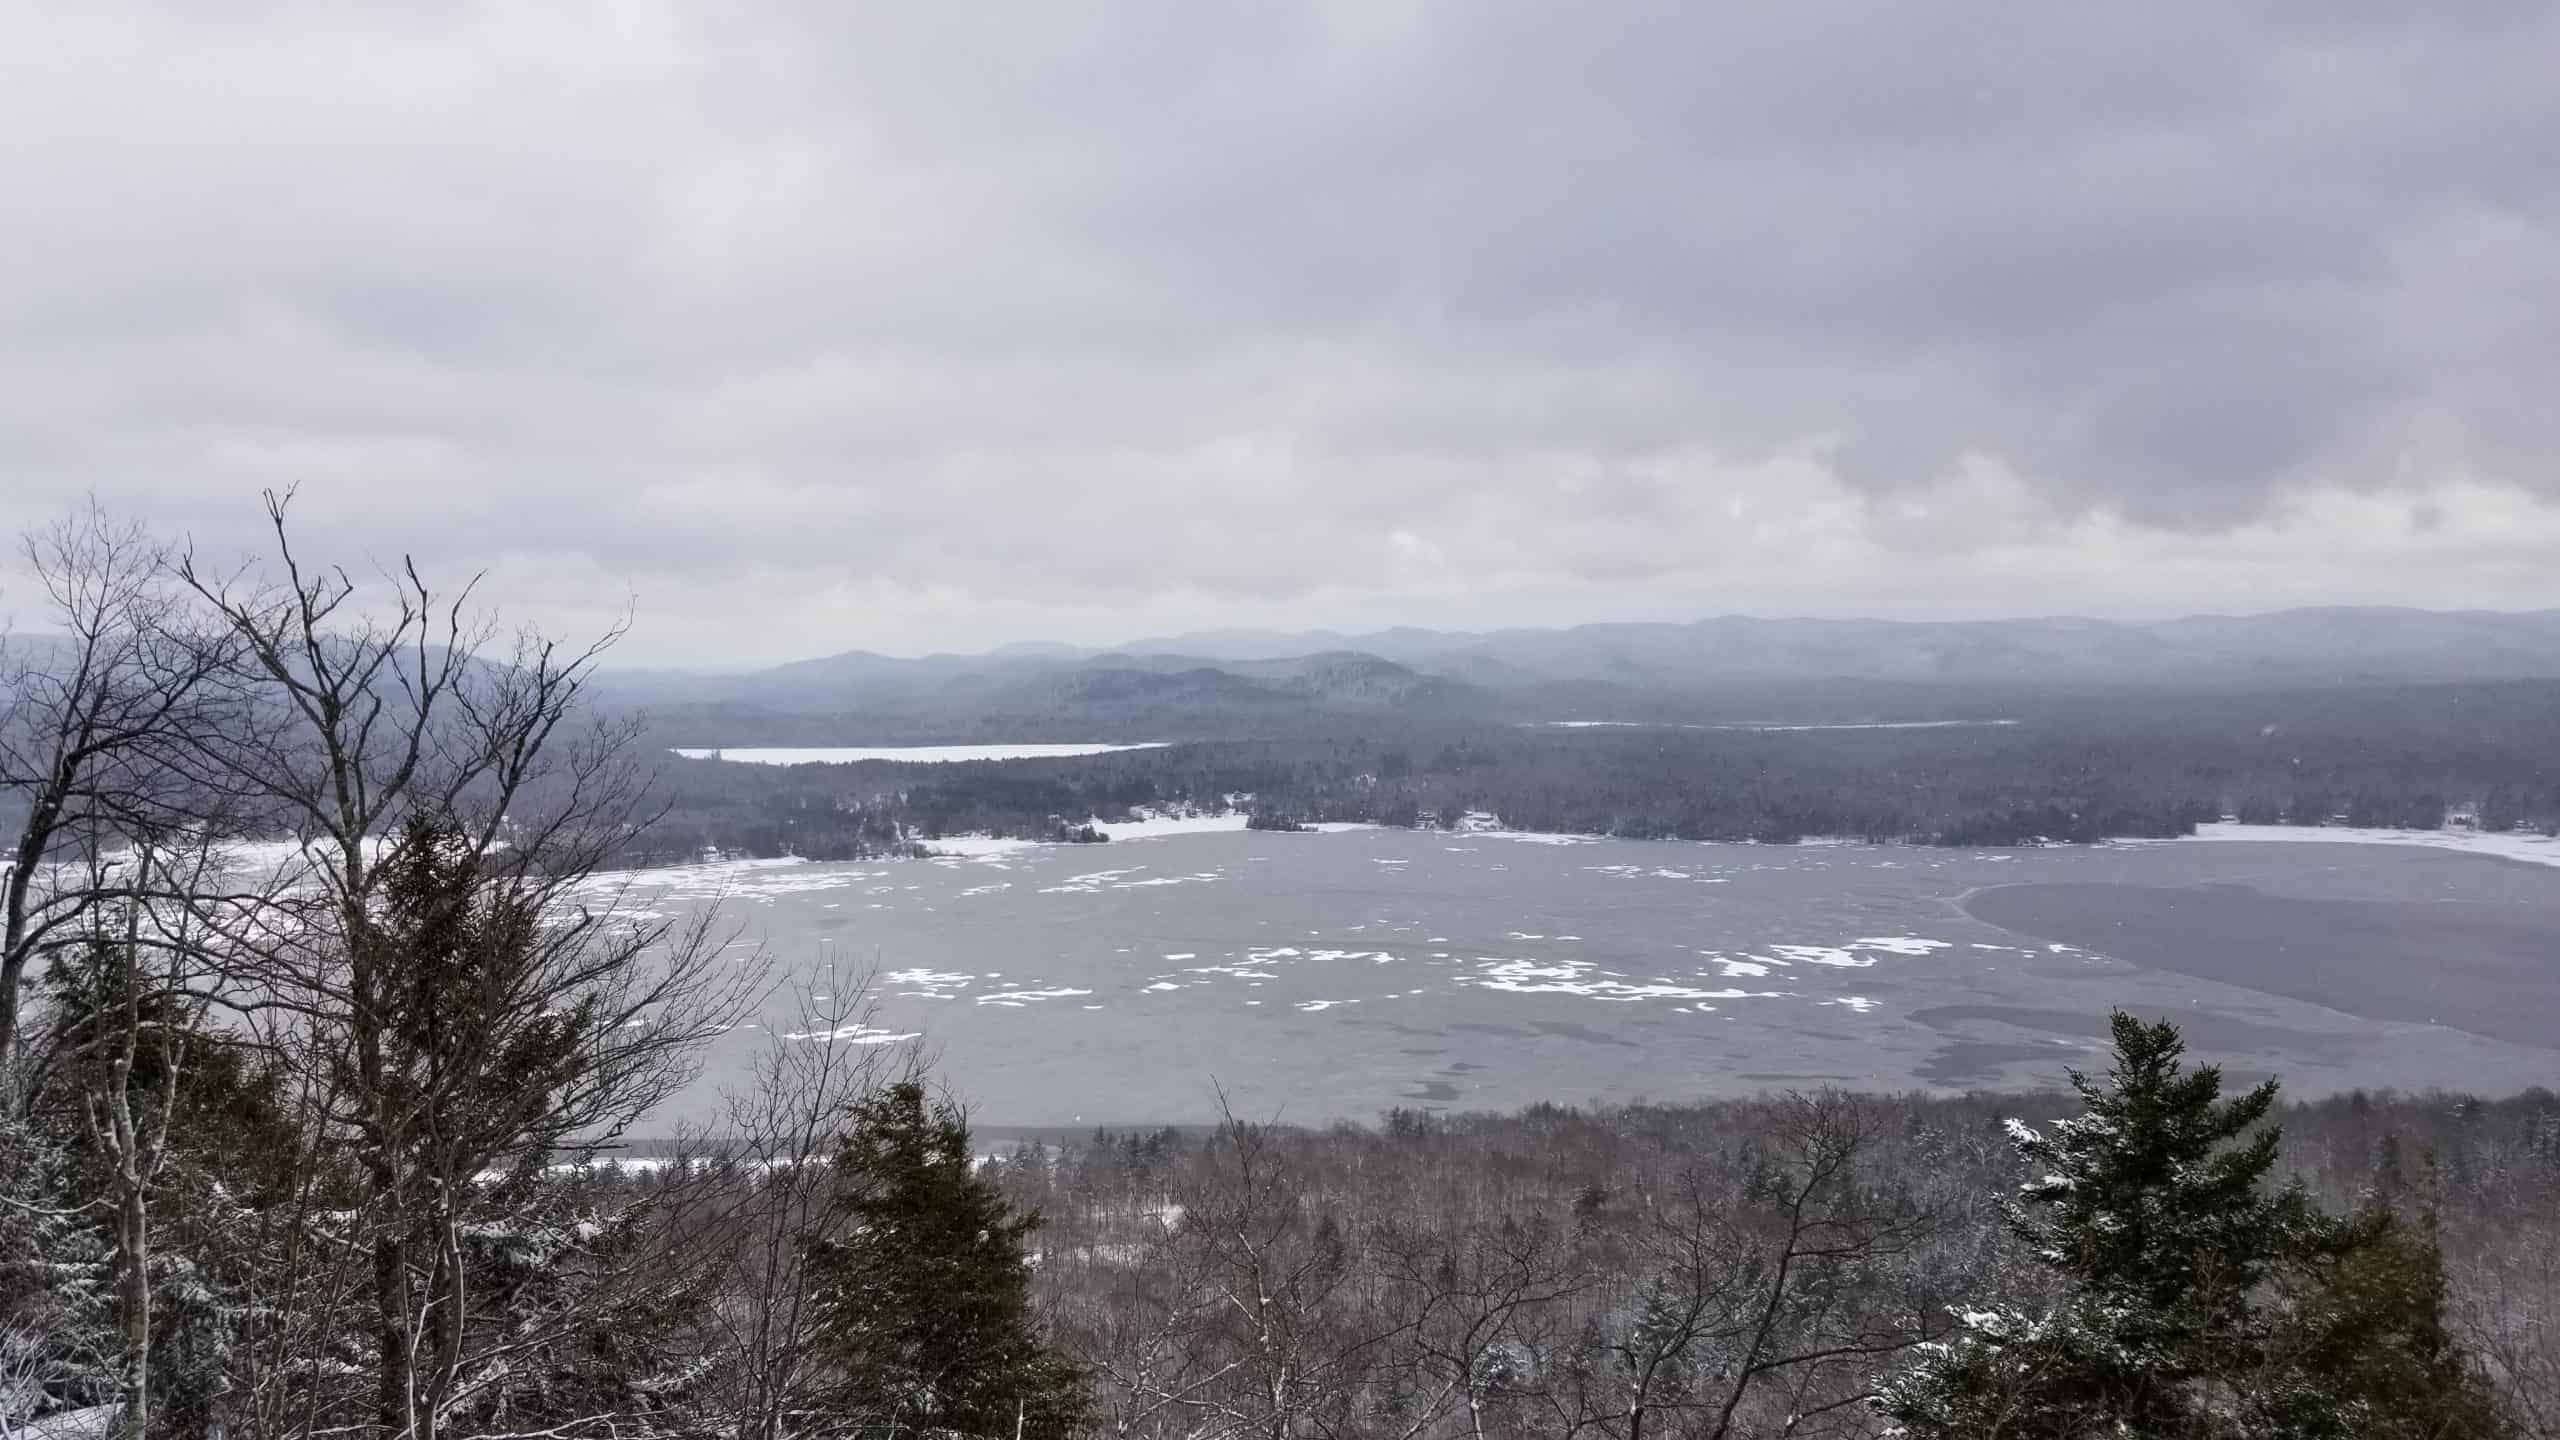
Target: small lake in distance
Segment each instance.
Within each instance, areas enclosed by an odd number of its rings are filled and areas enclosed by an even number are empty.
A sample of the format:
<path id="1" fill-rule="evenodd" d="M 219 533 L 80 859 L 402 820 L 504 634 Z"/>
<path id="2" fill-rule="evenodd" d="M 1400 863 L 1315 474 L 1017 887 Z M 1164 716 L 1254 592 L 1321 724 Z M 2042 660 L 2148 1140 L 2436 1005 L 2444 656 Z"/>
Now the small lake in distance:
<path id="1" fill-rule="evenodd" d="M 761 765 L 840 764 L 879 761 L 902 763 L 955 763 L 1047 758 L 1067 758 L 1165 747 L 1169 742 L 1121 743 L 1039 743 L 929 746 L 677 748 L 671 752 L 690 759 L 715 759 Z"/>

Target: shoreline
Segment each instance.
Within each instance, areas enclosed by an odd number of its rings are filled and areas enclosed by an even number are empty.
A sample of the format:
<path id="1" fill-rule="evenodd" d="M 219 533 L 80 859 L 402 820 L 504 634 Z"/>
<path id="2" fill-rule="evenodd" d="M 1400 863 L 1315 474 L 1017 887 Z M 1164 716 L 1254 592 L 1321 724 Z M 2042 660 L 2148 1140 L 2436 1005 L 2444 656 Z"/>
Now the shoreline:
<path id="1" fill-rule="evenodd" d="M 2212 821 L 2198 826 L 2195 835 L 2162 839 L 2131 838 L 2104 842 L 2113 845 L 2220 843 L 2296 843 L 2381 845 L 2433 850 L 2541 867 L 2560 867 L 2560 838 L 2519 831 L 2489 832 L 2467 829 L 2414 830 L 2373 827 L 2260 825 Z"/>
<path id="2" fill-rule="evenodd" d="M 2202 844 L 2349 844 L 2423 849 L 2539 868 L 2560 868 L 2560 838 L 2527 832 L 2487 832 L 2465 829 L 2413 830 L 2373 827 L 2260 825 L 2207 821 L 2193 835 L 2169 837 L 2120 836 L 2094 841 L 2005 846 L 1983 845 L 1945 846 L 1909 841 L 1873 841 L 1847 836 L 1805 836 L 1791 843 L 1627 837 L 1583 832 L 1519 830 L 1501 826 L 1425 832 L 1453 839 L 1564 846 L 1618 843 L 1688 847 L 1809 848 L 1861 848 L 1995 852 Z M 924 856 L 873 856 L 837 861 L 815 861 L 796 856 L 740 856 L 618 867 L 597 872 L 630 875 L 707 866 L 863 865 L 905 860 L 961 862 L 990 860 L 1040 848 L 1068 848 L 1075 843 L 975 833 L 922 841 Z M 1113 843 L 1132 843 L 1202 834 L 1247 834 L 1246 811 L 1205 815 L 1159 816 L 1115 824 L 1090 822 Z M 1374 822 L 1314 822 L 1298 833 L 1341 833 L 1394 828 Z M 247 843 L 291 854 L 299 847 L 285 841 Z"/>
<path id="3" fill-rule="evenodd" d="M 2193 835 L 2172 837 L 2109 837 L 2078 848 L 2216 843 L 2306 843 L 2388 845 L 2434 850 L 2560 869 L 2560 838 L 2525 832 L 2486 832 L 2466 829 L 2414 830 L 2371 827 L 2263 825 L 2207 821 Z M 1648 840 L 1592 833 L 1531 831 L 1499 826 L 1438 832 L 1445 835 L 1517 843 L 1571 845 L 1613 842 L 1693 846 L 1792 847 L 1754 840 L 1728 841 Z M 1163 838 L 1184 834 L 1243 832 L 1245 816 L 1240 811 L 1215 816 L 1161 817 L 1113 826 L 1095 824 L 1115 841 Z M 1874 842 L 1846 836 L 1804 836 L 1792 848 L 1850 847 L 1992 851 L 2074 848 L 2077 842 L 2012 846 L 1932 846 L 1910 841 Z M 926 843 L 944 856 L 964 858 L 1061 843 L 986 836 L 957 836 Z M 1311 825 L 1310 831 L 1327 833 L 1386 828 L 1373 822 L 1324 822 Z"/>
<path id="4" fill-rule="evenodd" d="M 1620 843 L 1699 847 L 1941 849 L 1997 852 L 2062 848 L 2098 848 L 2216 843 L 2377 845 L 2424 849 L 2545 868 L 2560 868 L 2560 838 L 2524 832 L 2486 832 L 2462 829 L 2426 831 L 2369 827 L 2262 825 L 2207 821 L 2193 835 L 2172 837 L 2111 837 L 2082 845 L 2077 842 L 2012 846 L 1932 846 L 1910 841 L 1873 841 L 1843 836 L 1805 836 L 1788 846 L 1759 841 L 1697 841 L 1624 837 L 1593 833 L 1529 831 L 1500 827 L 1432 832 L 1450 837 L 1548 845 Z M 1092 823 L 1115 844 L 1203 834 L 1247 832 L 1245 812 L 1210 815 L 1160 816 L 1118 824 Z M 1046 847 L 1065 847 L 1072 843 L 970 833 L 925 841 L 925 860 L 981 860 Z M 904 857 L 825 862 L 786 856 L 724 859 L 723 864 L 871 864 Z M 1373 822 L 1317 822 L 1298 833 L 1339 833 L 1390 828 Z M 690 868 L 681 864 L 630 867 L 630 872 Z"/>

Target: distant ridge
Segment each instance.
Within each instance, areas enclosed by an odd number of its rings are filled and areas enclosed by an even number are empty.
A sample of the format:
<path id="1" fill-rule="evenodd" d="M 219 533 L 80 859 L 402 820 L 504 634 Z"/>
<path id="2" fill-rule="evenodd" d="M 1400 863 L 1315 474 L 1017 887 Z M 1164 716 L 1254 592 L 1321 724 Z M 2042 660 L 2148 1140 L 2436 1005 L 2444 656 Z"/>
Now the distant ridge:
<path id="1" fill-rule="evenodd" d="M 1625 622 L 1470 632 L 1402 628 L 1363 633 L 1218 630 L 1144 640 L 1127 648 L 1193 654 L 1210 660 L 1274 658 L 1316 648 L 1370 653 L 1430 672 L 1496 685 L 1521 679 L 1602 681 L 1683 688 L 1709 682 L 1855 680 L 2048 682 L 2058 680 L 2188 681 L 2250 678 L 2440 680 L 2560 678 L 2560 610 L 2504 612 L 2329 606 L 2242 616 L 2201 615 L 2156 622 L 2123 622 L 2071 616 L 1985 621 L 1716 617 L 1690 622 Z"/>
<path id="2" fill-rule="evenodd" d="M 1718 637 L 1737 654 L 1755 644 L 1767 656 L 1796 651 L 1853 652 L 1858 643 L 1929 646 L 2119 647 L 2149 639 L 2159 655 L 2230 656 L 2275 653 L 2286 663 L 2424 664 L 2474 678 L 2483 667 L 2524 666 L 2537 678 L 2560 676 L 2560 608 L 2504 611 L 2339 606 L 2294 608 L 2253 614 L 2200 614 L 2142 623 L 2070 615 L 1963 621 L 1721 615 L 1683 622 L 1597 622 L 1565 627 L 1508 627 L 1482 631 L 1396 627 L 1367 631 L 1223 628 L 1144 637 L 1108 647 L 1021 640 L 978 652 L 939 652 L 909 658 L 858 649 L 743 672 L 719 671 L 717 675 L 838 677 L 960 671 L 993 665 L 1085 663 L 1106 656 L 1150 656 L 1215 661 L 1279 661 L 1333 653 L 1365 654 L 1408 664 L 1450 657 L 1529 653 L 1597 641 L 1607 644 L 1701 644 Z M 660 665 L 617 671 L 623 676 L 714 678 L 715 671 Z"/>
<path id="3" fill-rule="evenodd" d="M 651 709 L 694 743 L 835 743 L 840 737 L 1070 741 L 1259 734 L 1365 717 L 1466 717 L 1495 722 L 1574 718 L 1729 718 L 1817 708 L 1828 719 L 1906 719 L 1970 715 L 1996 697 L 2145 688 L 2209 689 L 2560 680 L 2560 609 L 2515 613 L 2317 607 L 2250 616 L 2194 616 L 2151 623 L 2072 617 L 1958 622 L 1717 617 L 1687 623 L 1611 623 L 1469 632 L 1400 628 L 1368 632 L 1217 630 L 1145 639 L 1109 651 L 1045 644 L 907 658 L 856 650 L 728 676 L 628 670 L 599 677 L 602 697 Z"/>

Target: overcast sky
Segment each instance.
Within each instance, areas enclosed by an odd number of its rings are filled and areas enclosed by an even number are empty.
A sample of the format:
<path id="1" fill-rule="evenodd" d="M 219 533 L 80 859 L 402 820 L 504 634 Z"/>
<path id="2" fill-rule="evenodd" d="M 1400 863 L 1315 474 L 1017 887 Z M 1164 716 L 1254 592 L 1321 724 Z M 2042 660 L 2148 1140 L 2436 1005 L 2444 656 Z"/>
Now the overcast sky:
<path id="1" fill-rule="evenodd" d="M 2143 615 L 2349 601 L 2525 609 L 2560 601 L 2560 5 L 2490 4 L 1508 3 L 858 3 L 387 5 L 0 3 L 0 520 L 19 528 L 91 492 L 220 550 L 250 539 L 260 487 L 292 484 L 314 549 L 488 571 L 510 614 L 574 630 L 637 602 L 625 661 L 730 665 L 859 647 L 908 652 L 1037 638 L 1097 642 L 1208 625 L 1488 625 L 1713 614 Z"/>

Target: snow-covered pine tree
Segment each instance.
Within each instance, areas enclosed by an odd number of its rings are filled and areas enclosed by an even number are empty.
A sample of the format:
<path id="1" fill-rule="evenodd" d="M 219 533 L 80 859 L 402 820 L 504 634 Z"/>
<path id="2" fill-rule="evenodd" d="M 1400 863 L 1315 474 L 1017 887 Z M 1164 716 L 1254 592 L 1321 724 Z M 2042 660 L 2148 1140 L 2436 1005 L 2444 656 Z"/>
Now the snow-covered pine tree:
<path id="1" fill-rule="evenodd" d="M 2274 1080 L 2226 1100 L 2217 1066 L 2186 1067 L 2177 1028 L 2116 1012 L 2110 1022 L 2117 1058 L 2105 1085 L 2071 1073 L 2085 1112 L 2042 1131 L 2008 1122 L 2018 1153 L 2036 1172 L 2005 1210 L 2010 1230 L 2068 1286 L 2065 1302 L 2039 1314 L 1999 1305 L 1959 1309 L 1960 1329 L 1889 1386 L 1879 1405 L 1903 1436 L 1958 1440 L 1995 1434 L 2037 1440 L 2124 1436 L 2158 1440 L 2313 1440 L 2375 1435 L 2498 1434 L 2494 1428 L 2438 1429 L 2438 1419 L 2493 1426 L 2476 1381 L 2442 1327 L 2442 1286 L 2425 1278 L 2433 1246 L 2378 1209 L 2346 1220 L 2321 1213 L 2296 1183 L 2271 1184 L 2279 1134 L 2265 1121 L 2278 1093 Z M 2370 1383 L 2380 1373 L 2399 1378 L 2392 1388 Z"/>
<path id="2" fill-rule="evenodd" d="M 820 1345 L 838 1372 L 837 1403 L 846 1418 L 888 1423 L 899 1433 L 1001 1436 L 1047 1440 L 1079 1433 L 1088 1405 L 1081 1378 L 1042 1339 L 1031 1311 L 1025 1238 L 1040 1225 L 1037 1214 L 1018 1213 L 973 1164 L 966 1118 L 951 1102 L 928 1103 L 922 1083 L 906 1079 L 856 1103 L 836 1162 L 842 1187 L 834 1216 L 841 1239 L 813 1243 L 809 1260 L 821 1302 Z"/>
<path id="3" fill-rule="evenodd" d="M 2449 1289 L 2432 1218 L 2412 1224 L 2385 1210 L 2362 1214 L 2347 1234 L 2352 1243 L 2324 1247 L 2274 1278 L 2266 1374 L 2255 1395 L 2264 1433 L 2353 1434 L 2364 1440 L 2442 1440 L 2446 1437 L 2497 1437 L 2529 1433 L 2533 1427 L 2509 1423 L 2480 1366 L 2457 1341 L 2447 1317 Z"/>
<path id="4" fill-rule="evenodd" d="M 14 1434 L 22 1423 L 56 1409 L 96 1405 L 112 1395 L 113 1287 L 108 1247 L 92 1208 L 81 1203 L 68 1177 L 71 1161 L 61 1137 L 21 1116 L 0 1111 L 0 1429 Z"/>

